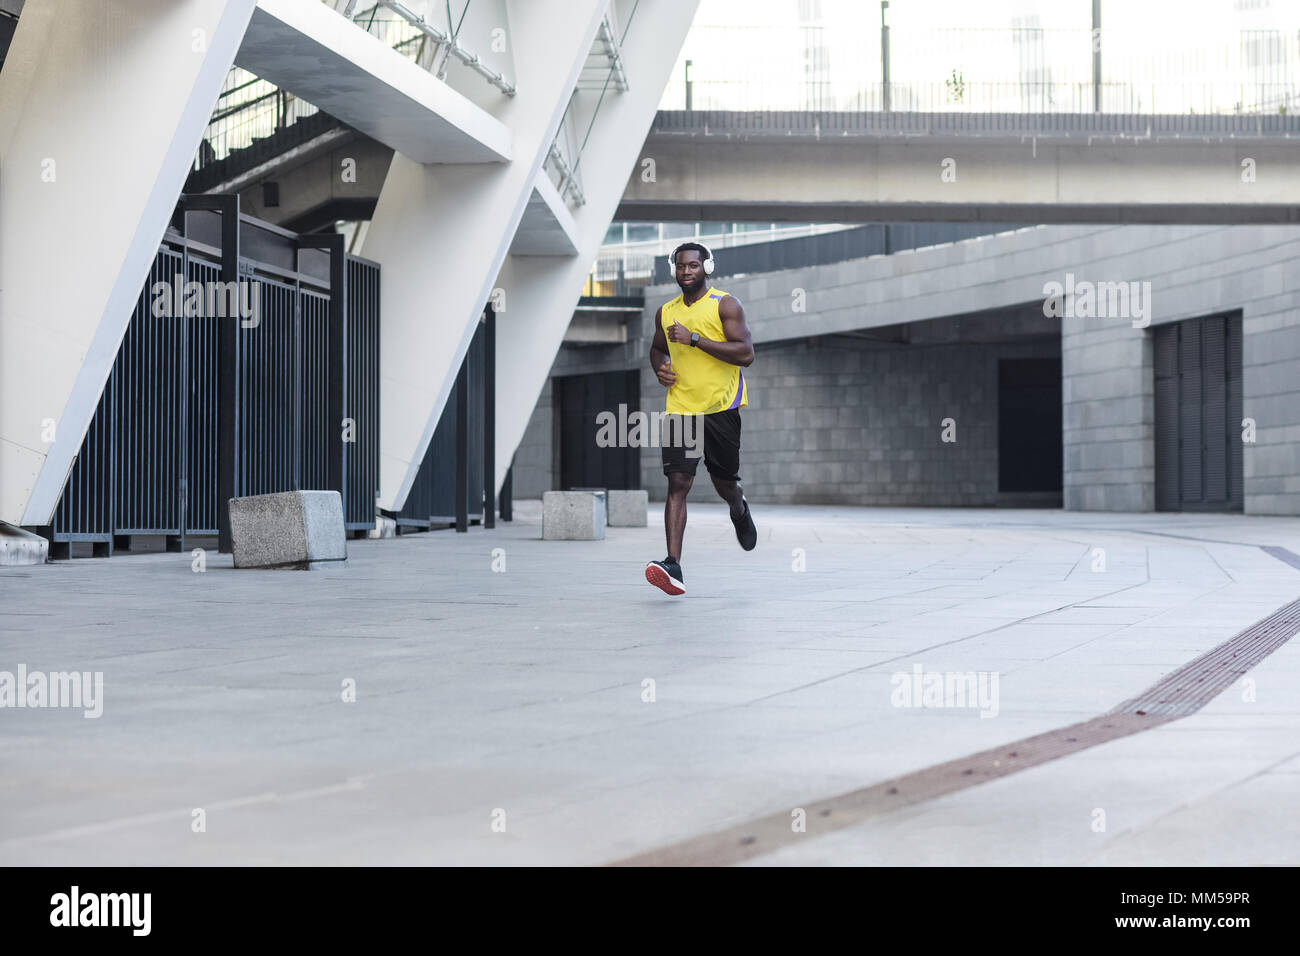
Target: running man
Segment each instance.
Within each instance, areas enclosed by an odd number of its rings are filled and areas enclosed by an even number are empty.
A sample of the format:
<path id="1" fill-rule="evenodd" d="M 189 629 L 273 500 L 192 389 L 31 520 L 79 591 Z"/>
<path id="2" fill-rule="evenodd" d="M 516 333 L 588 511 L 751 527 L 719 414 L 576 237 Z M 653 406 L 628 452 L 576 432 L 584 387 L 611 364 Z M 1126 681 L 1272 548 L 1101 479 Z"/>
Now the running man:
<path id="1" fill-rule="evenodd" d="M 747 404 L 747 386 L 741 368 L 753 364 L 754 350 L 742 307 L 736 298 L 711 286 L 706 278 L 715 270 L 711 251 L 697 242 L 686 242 L 676 248 L 670 259 L 682 294 L 659 308 L 649 361 L 659 380 L 668 389 L 666 411 L 669 415 L 702 416 L 679 420 L 688 430 L 703 419 L 703 461 L 718 494 L 728 505 L 740 546 L 748 552 L 756 546 L 757 532 L 740 485 L 739 467 L 741 426 L 740 409 Z M 664 515 L 668 557 L 646 565 L 646 580 L 672 596 L 685 593 L 680 561 L 687 514 L 686 500 L 693 483 L 699 459 L 700 435 L 694 434 L 693 450 L 684 446 L 682 429 L 676 429 L 676 442 L 661 440 L 663 469 L 669 483 Z"/>

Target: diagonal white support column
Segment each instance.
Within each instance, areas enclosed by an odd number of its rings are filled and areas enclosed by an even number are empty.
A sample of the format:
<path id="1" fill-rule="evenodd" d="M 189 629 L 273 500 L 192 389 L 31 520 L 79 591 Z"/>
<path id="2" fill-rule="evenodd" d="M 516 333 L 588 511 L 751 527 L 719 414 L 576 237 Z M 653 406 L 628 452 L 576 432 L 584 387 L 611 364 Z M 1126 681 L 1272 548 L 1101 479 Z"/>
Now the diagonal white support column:
<path id="1" fill-rule="evenodd" d="M 497 316 L 496 483 L 498 490 L 522 437 L 579 299 L 584 282 L 633 169 L 698 3 L 679 0 L 640 0 L 632 17 L 633 2 L 618 3 L 618 24 L 629 24 L 621 55 L 629 86 L 628 92 L 605 94 L 580 163 L 586 203 L 572 212 L 578 239 L 578 256 L 568 259 L 513 255 L 507 261 L 497 282 L 506 294 L 509 310 Z"/>
<path id="2" fill-rule="evenodd" d="M 510 250 L 511 255 L 570 256 L 577 254 L 577 230 L 572 215 L 547 174 L 543 171 L 538 175 L 519 226 L 513 238 Z"/>
<path id="3" fill-rule="evenodd" d="M 380 507 L 397 510 L 403 504 L 429 443 L 459 367 L 533 191 L 533 187 L 606 8 L 607 0 L 511 0 L 507 5 L 517 96 L 477 99 L 512 131 L 512 163 L 499 165 L 422 165 L 401 154 L 394 156 L 365 243 L 364 254 L 382 264 Z"/>
<path id="4" fill-rule="evenodd" d="M 0 79 L 0 520 L 25 524 L 48 524 L 114 360 L 122 337 L 255 2 L 249 0 L 27 0 Z M 55 423 L 55 441 L 47 443 L 48 421 Z"/>

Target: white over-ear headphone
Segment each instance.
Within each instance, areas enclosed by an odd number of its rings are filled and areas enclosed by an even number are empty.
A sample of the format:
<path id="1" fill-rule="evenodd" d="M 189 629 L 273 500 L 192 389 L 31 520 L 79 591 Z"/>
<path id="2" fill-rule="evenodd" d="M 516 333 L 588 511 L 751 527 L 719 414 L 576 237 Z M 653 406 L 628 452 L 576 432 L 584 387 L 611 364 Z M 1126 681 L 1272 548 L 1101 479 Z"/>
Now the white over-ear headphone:
<path id="1" fill-rule="evenodd" d="M 669 256 L 669 269 L 670 277 L 675 276 L 675 272 L 676 264 L 675 260 L 676 254 L 688 245 L 699 245 L 705 249 L 705 256 L 702 262 L 703 271 L 707 277 L 714 272 L 715 264 L 711 251 L 704 244 L 694 240 L 689 240 L 676 247 Z"/>

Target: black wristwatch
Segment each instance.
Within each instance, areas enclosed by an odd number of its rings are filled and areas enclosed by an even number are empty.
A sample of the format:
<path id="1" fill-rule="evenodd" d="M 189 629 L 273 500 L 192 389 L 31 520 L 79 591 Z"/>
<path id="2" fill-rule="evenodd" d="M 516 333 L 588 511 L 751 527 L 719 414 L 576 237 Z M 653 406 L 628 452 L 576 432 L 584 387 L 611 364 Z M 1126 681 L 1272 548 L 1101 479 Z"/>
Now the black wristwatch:
<path id="1" fill-rule="evenodd" d="M 691 347 L 697 347 L 700 339 L 700 335 L 699 332 L 692 332 L 690 339 L 690 343 Z"/>

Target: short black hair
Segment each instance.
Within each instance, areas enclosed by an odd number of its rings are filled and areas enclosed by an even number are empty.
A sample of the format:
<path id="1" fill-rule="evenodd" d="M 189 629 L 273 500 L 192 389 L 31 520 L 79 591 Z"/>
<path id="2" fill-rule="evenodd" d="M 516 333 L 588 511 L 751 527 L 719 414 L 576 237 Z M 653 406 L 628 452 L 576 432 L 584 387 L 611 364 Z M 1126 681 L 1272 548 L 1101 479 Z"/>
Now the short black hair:
<path id="1" fill-rule="evenodd" d="M 711 257 L 710 251 L 704 246 L 695 242 L 684 242 L 675 248 L 670 259 L 675 265 L 677 254 L 682 251 L 697 251 L 702 261 Z"/>

